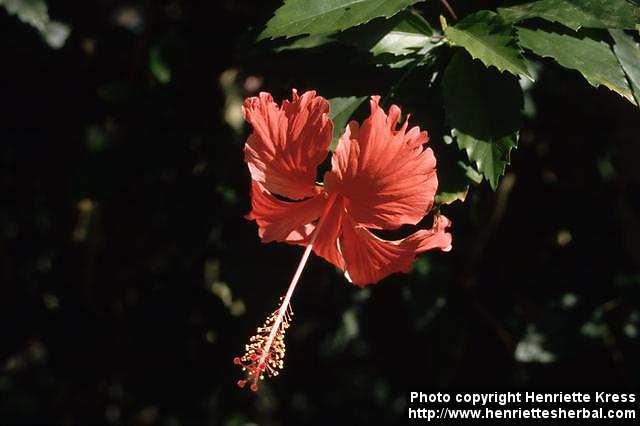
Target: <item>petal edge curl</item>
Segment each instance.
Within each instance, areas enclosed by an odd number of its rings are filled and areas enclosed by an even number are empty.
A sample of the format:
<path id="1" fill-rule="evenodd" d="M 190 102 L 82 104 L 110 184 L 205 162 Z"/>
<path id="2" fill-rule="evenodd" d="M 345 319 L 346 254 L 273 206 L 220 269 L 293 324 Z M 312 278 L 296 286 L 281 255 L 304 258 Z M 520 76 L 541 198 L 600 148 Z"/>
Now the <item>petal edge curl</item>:
<path id="1" fill-rule="evenodd" d="M 317 167 L 327 156 L 333 129 L 333 125 L 328 115 L 329 105 L 327 100 L 319 96 L 313 91 L 308 91 L 299 96 L 294 88 L 291 101 L 284 101 L 279 108 L 269 93 L 262 92 L 256 97 L 246 98 L 243 107 L 244 118 L 252 125 L 253 130 L 245 144 L 244 153 L 252 178 L 262 184 L 269 192 L 297 200 L 313 196 Z"/>
<path id="2" fill-rule="evenodd" d="M 340 243 L 345 261 L 345 276 L 354 284 L 360 287 L 374 284 L 391 274 L 397 272 L 409 272 L 417 254 L 434 249 L 445 251 L 451 250 L 451 234 L 445 231 L 452 224 L 445 216 L 435 216 L 434 225 L 431 229 L 417 231 L 404 239 L 389 241 L 378 237 L 362 226 L 355 224 L 350 218 L 344 221 L 342 237 Z"/>

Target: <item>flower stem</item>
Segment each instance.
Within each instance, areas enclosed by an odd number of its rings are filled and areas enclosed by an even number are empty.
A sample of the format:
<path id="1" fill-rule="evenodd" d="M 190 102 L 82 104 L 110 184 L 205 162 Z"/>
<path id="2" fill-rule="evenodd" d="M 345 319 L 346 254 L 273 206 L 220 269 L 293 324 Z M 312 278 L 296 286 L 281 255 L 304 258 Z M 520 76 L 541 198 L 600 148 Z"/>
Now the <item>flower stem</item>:
<path id="1" fill-rule="evenodd" d="M 292 295 L 294 291 L 308 260 L 316 240 L 328 214 L 337 196 L 333 195 L 327 201 L 325 207 L 316 227 L 311 235 L 311 239 L 304 252 L 290 283 L 284 298 L 278 310 L 277 316 L 273 323 L 268 337 L 257 363 L 259 371 L 266 369 L 267 357 L 269 356 L 273 342 L 281 327 L 284 318 L 288 310 Z M 257 381 L 259 377 L 258 373 L 253 380 Z"/>

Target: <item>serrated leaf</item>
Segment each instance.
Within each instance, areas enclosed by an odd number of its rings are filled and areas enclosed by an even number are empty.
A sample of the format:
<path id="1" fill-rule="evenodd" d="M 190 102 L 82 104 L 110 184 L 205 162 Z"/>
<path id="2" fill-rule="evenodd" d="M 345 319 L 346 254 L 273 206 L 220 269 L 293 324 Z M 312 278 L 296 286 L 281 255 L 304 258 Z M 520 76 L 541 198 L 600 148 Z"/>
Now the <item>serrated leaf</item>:
<path id="1" fill-rule="evenodd" d="M 455 134 L 457 142 L 459 148 L 465 150 L 470 160 L 474 162 L 479 170 L 489 182 L 493 190 L 497 190 L 500 176 L 504 175 L 506 167 L 510 162 L 510 150 L 517 147 L 518 132 L 500 138 L 481 140 L 457 131 Z"/>
<path id="2" fill-rule="evenodd" d="M 505 8 L 498 8 L 498 12 L 508 21 L 513 22 L 537 17 L 562 24 L 574 30 L 584 27 L 589 28 L 605 28 L 634 29 L 640 20 L 640 9 L 625 0 L 541 0 Z"/>
<path id="3" fill-rule="evenodd" d="M 379 18 L 359 27 L 344 32 L 338 37 L 344 42 L 370 52 L 375 55 L 388 54 L 401 56 L 415 53 L 423 48 L 437 45 L 432 39 L 434 31 L 427 21 L 419 15 L 410 11 L 403 11 L 388 19 Z"/>
<path id="4" fill-rule="evenodd" d="M 640 105 L 640 45 L 635 41 L 633 37 L 620 30 L 609 30 L 609 31 L 615 42 L 613 49 L 616 56 L 627 77 L 634 94 L 637 105 Z"/>
<path id="5" fill-rule="evenodd" d="M 480 139 L 498 138 L 513 133 L 519 129 L 522 121 L 521 110 L 523 103 L 522 91 L 516 78 L 508 74 L 503 74 L 491 68 L 484 67 L 479 61 L 471 59 L 466 53 L 461 51 L 456 53 L 446 68 L 443 80 L 443 88 L 446 122 L 453 128 Z"/>
<path id="6" fill-rule="evenodd" d="M 334 128 L 332 141 L 329 150 L 334 151 L 337 146 L 339 139 L 343 134 L 349 120 L 353 114 L 366 98 L 367 97 L 357 97 L 337 97 L 328 100 L 330 105 L 330 116 L 333 122 Z"/>
<path id="7" fill-rule="evenodd" d="M 524 75 L 531 79 L 516 39 L 514 28 L 505 22 L 500 15 L 490 11 L 480 11 L 466 17 L 453 26 L 448 26 L 445 30 L 445 34 L 452 43 L 464 48 L 475 58 L 480 60 L 487 66 L 494 66 L 500 71 L 507 71 L 515 75 Z"/>
<path id="8" fill-rule="evenodd" d="M 561 66 L 579 71 L 594 88 L 603 85 L 621 95 L 635 105 L 632 92 L 627 83 L 622 69 L 609 45 L 586 37 L 581 39 L 576 37 L 543 31 L 520 28 L 518 34 L 521 46 L 540 56 L 553 58 Z"/>
<path id="9" fill-rule="evenodd" d="M 445 71 L 443 79 L 443 88 L 445 111 L 445 121 L 454 131 L 459 148 L 465 150 L 469 158 L 495 189 L 508 161 L 510 149 L 516 146 L 516 135 L 521 126 L 523 99 L 522 91 L 515 77 L 484 66 L 479 61 L 471 59 L 466 53 L 459 51 L 452 59 Z"/>
<path id="10" fill-rule="evenodd" d="M 410 6 L 424 0 L 285 0 L 284 4 L 276 11 L 274 16 L 269 20 L 264 31 L 260 35 L 258 39 L 284 37 L 289 37 L 304 34 L 314 35 L 339 31 L 365 23 L 377 17 L 390 17 Z"/>

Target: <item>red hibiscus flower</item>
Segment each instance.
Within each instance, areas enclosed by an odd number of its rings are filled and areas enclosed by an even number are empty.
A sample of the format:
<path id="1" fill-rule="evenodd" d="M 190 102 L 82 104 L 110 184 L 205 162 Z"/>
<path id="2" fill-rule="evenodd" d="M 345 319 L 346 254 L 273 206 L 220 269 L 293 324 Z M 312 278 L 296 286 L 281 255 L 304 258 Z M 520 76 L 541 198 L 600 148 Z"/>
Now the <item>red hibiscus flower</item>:
<path id="1" fill-rule="evenodd" d="M 245 100 L 243 111 L 253 130 L 245 145 L 245 156 L 252 178 L 252 210 L 247 217 L 256 221 L 262 242 L 278 241 L 307 247 L 286 294 L 279 307 L 251 339 L 244 356 L 233 361 L 247 371 L 247 379 L 237 382 L 242 387 L 249 381 L 254 391 L 263 375 L 276 375 L 283 365 L 284 349 L 284 333 L 291 320 L 290 299 L 311 251 L 343 270 L 347 280 L 360 287 L 372 284 L 395 272 L 408 272 L 417 254 L 431 249 L 450 250 L 452 237 L 446 230 L 451 221 L 441 215 L 436 215 L 432 229 L 418 231 L 403 239 L 390 241 L 377 237 L 371 230 L 391 230 L 407 224 L 416 225 L 432 208 L 437 187 L 436 160 L 431 149 L 422 147 L 428 140 L 427 133 L 415 127 L 408 130 L 408 118 L 398 130 L 400 108 L 392 104 L 388 116 L 379 105 L 379 96 L 372 96 L 370 101 L 371 115 L 360 125 L 353 120 L 347 127 L 331 159 L 332 169 L 324 175 L 324 184 L 316 184 L 317 168 L 327 157 L 334 125 L 328 117 L 329 103 L 311 90 L 300 97 L 294 89 L 291 102 L 285 100 L 280 108 L 268 92 Z"/>

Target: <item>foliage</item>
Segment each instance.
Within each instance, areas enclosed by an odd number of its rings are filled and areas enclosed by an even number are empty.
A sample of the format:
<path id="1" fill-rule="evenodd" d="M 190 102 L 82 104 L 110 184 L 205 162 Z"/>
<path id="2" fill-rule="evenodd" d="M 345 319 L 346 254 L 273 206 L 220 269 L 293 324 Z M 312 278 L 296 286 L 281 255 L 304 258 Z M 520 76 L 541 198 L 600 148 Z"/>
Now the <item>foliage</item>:
<path id="1" fill-rule="evenodd" d="M 640 21 L 640 10 L 628 0 L 583 0 L 579 1 L 571 0 L 540 0 L 505 8 L 498 8 L 499 13 L 510 22 L 515 22 L 538 17 L 554 22 L 560 23 L 574 30 L 582 28 L 594 28 L 635 29 Z"/>
<path id="2" fill-rule="evenodd" d="M 457 22 L 448 23 L 442 16 L 443 31 L 439 35 L 426 20 L 417 16 L 415 11 L 403 12 L 390 19 L 379 18 L 367 23 L 373 18 L 390 16 L 412 5 L 414 1 L 384 2 L 384 8 L 376 0 L 354 3 L 349 1 L 287 0 L 268 23 L 261 37 L 292 37 L 302 34 L 321 35 L 335 42 L 357 47 L 374 55 L 412 55 L 407 59 L 387 62 L 397 69 L 412 73 L 417 64 L 438 59 L 438 65 L 420 70 L 427 82 L 443 74 L 441 81 L 446 123 L 455 134 L 459 148 L 466 151 L 468 164 L 483 175 L 494 190 L 498 187 L 500 176 L 504 175 L 511 149 L 516 146 L 520 127 L 523 92 L 516 80 L 522 76 L 533 80 L 527 61 L 523 55 L 523 48 L 538 57 L 549 57 L 565 68 L 577 70 L 594 88 L 602 85 L 618 93 L 635 105 L 633 88 L 637 80 L 632 37 L 618 29 L 632 29 L 638 21 L 640 7 L 623 0 L 593 1 L 541 0 L 491 11 L 481 10 L 469 14 Z M 549 25 L 529 18 L 539 18 L 566 25 L 561 34 L 549 29 Z M 576 31 L 582 28 L 599 28 L 602 33 L 585 34 Z M 606 28 L 620 39 L 613 45 L 607 37 Z M 448 49 L 433 49 L 439 40 L 447 41 Z M 463 47 L 475 60 L 467 59 L 458 51 Z M 300 49 L 317 47 L 317 44 L 304 46 L 295 41 Z M 491 68 L 498 69 L 502 74 L 493 72 Z M 351 93 L 340 93 L 348 98 Z M 393 89 L 402 83 L 402 77 Z"/>
<path id="3" fill-rule="evenodd" d="M 314 35 L 347 29 L 367 22 L 376 17 L 390 17 L 409 6 L 423 0 L 329 0 L 325 1 L 287 0 L 282 7 L 277 10 L 274 17 L 267 24 L 267 28 L 261 33 L 260 38 L 292 37 L 296 35 L 305 34 Z"/>
<path id="4" fill-rule="evenodd" d="M 620 30 L 611 29 L 609 31 L 615 42 L 613 48 L 616 56 L 629 81 L 629 83 L 633 91 L 637 105 L 640 105 L 640 45 L 634 41 L 633 37 Z"/>
<path id="5" fill-rule="evenodd" d="M 330 106 L 330 112 L 331 118 L 334 124 L 334 131 L 332 141 L 330 148 L 333 151 L 336 147 L 339 139 L 347 125 L 350 118 L 358 107 L 360 106 L 365 99 L 365 97 L 347 97 L 345 98 L 333 98 L 329 100 Z"/>
<path id="6" fill-rule="evenodd" d="M 504 75 L 471 59 L 463 52 L 458 51 L 447 67 L 443 79 L 445 118 L 447 124 L 453 129 L 459 148 L 465 150 L 469 158 L 489 182 L 494 190 L 497 188 L 499 177 L 504 174 L 505 167 L 508 163 L 511 149 L 517 145 L 517 132 L 522 124 L 521 113 L 523 102 L 521 90 L 516 78 L 510 75 Z"/>
<path id="7" fill-rule="evenodd" d="M 369 51 L 374 55 L 389 54 L 399 56 L 415 53 L 426 47 L 436 45 L 433 40 L 434 30 L 424 18 L 414 12 L 404 11 L 388 19 L 377 19 L 352 31 L 346 31 L 338 36 L 345 43 Z"/>
<path id="8" fill-rule="evenodd" d="M 522 28 L 518 32 L 520 44 L 525 48 L 542 57 L 550 57 L 566 68 L 578 70 L 593 87 L 603 85 L 620 94 L 632 103 L 635 103 L 631 89 L 626 81 L 624 73 L 610 46 L 606 43 L 593 40 L 587 37 L 581 38 L 537 30 Z"/>
<path id="9" fill-rule="evenodd" d="M 507 71 L 515 75 L 524 75 L 530 77 L 518 46 L 513 27 L 505 23 L 501 16 L 493 12 L 487 11 L 480 11 L 464 18 L 454 26 L 448 26 L 445 30 L 445 35 L 452 44 L 464 47 L 473 57 L 483 62 L 486 67 L 494 66 L 501 71 Z"/>

